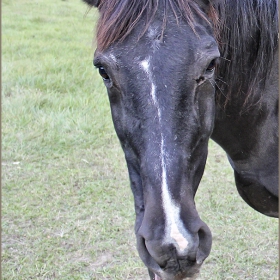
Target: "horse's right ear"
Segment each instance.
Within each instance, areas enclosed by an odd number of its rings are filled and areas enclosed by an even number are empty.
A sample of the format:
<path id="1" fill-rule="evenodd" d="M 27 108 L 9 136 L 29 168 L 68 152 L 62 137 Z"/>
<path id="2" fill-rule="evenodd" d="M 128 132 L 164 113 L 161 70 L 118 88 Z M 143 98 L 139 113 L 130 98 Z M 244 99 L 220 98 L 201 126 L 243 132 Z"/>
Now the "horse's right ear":
<path id="1" fill-rule="evenodd" d="M 98 7 L 100 4 L 101 0 L 83 0 L 84 2 L 91 6 Z"/>

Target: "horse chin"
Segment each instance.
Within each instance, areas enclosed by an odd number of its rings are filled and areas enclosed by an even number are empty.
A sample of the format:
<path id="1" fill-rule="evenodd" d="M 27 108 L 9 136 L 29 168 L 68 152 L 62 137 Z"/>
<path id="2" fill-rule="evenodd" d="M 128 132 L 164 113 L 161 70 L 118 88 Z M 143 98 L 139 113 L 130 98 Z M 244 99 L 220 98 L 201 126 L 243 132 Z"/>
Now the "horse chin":
<path id="1" fill-rule="evenodd" d="M 199 275 L 199 271 L 197 271 L 197 272 L 193 274 L 192 272 L 191 277 L 189 273 L 185 274 L 179 274 L 175 276 L 164 276 L 160 277 L 156 273 L 154 278 L 151 279 L 156 280 L 193 280 L 197 279 L 197 278 Z"/>
<path id="2" fill-rule="evenodd" d="M 196 276 L 190 277 L 186 277 L 182 278 L 180 277 L 181 278 L 176 277 L 172 279 L 176 280 L 193 280 L 198 279 L 196 278 L 200 275 L 198 274 L 194 275 Z M 155 276 L 154 280 L 165 280 L 164 278 L 160 278 L 159 276 L 155 274 Z"/>

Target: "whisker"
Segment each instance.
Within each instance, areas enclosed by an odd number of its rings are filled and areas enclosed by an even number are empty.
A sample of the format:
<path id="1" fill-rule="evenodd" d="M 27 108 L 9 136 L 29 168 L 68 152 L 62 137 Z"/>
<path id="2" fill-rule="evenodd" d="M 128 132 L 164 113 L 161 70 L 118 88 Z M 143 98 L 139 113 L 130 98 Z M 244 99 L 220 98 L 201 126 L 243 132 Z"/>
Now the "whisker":
<path id="1" fill-rule="evenodd" d="M 231 60 L 224 57 L 219 57 L 219 59 L 222 59 L 226 61 L 231 62 Z"/>
<path id="2" fill-rule="evenodd" d="M 217 81 L 214 81 L 215 85 L 224 97 L 227 98 L 227 96 L 223 91 L 218 85 L 216 82 Z"/>
<path id="3" fill-rule="evenodd" d="M 215 78 L 215 80 L 217 80 L 223 83 L 223 84 L 228 85 L 228 83 L 223 80 L 219 78 Z"/>
<path id="4" fill-rule="evenodd" d="M 215 89 L 215 80 L 213 84 L 211 80 L 209 80 L 210 83 L 213 88 Z"/>

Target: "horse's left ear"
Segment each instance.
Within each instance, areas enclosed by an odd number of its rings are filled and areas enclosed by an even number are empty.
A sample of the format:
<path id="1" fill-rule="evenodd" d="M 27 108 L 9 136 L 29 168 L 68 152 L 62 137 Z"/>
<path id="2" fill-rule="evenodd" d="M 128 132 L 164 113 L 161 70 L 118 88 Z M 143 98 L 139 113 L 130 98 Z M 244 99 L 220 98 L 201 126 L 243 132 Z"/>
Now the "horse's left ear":
<path id="1" fill-rule="evenodd" d="M 85 2 L 89 5 L 91 6 L 98 7 L 100 4 L 101 0 L 82 0 Z"/>

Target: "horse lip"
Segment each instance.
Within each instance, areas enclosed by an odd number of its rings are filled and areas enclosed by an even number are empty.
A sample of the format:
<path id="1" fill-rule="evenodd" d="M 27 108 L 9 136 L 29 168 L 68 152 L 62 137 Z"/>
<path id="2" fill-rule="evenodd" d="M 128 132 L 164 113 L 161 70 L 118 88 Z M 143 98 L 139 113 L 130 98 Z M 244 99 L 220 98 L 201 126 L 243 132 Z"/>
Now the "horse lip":
<path id="1" fill-rule="evenodd" d="M 194 267 L 190 268 L 190 270 L 186 271 L 182 271 L 177 273 L 176 275 L 170 274 L 167 272 L 161 269 L 161 271 L 154 272 L 155 278 L 152 279 L 155 280 L 177 280 L 192 279 L 196 279 L 199 274 L 199 270 L 203 262 L 200 264 L 199 264 L 196 262 L 194 262 Z"/>
<path id="2" fill-rule="evenodd" d="M 203 251 L 199 246 L 197 251 L 195 256 L 192 257 L 190 256 L 186 259 L 178 257 L 177 261 L 180 262 L 180 270 L 175 271 L 169 268 L 164 265 L 162 266 L 156 262 L 154 258 L 150 254 L 146 246 L 146 242 L 142 235 L 136 232 L 137 246 L 138 252 L 140 257 L 146 266 L 151 271 L 153 271 L 154 276 L 151 278 L 154 280 L 175 280 L 192 279 L 196 279 L 197 275 L 199 274 L 199 270 L 205 260 L 209 254 L 211 246 L 206 246 Z M 211 239 L 212 236 L 210 230 L 204 222 L 202 227 L 200 227 L 204 229 L 204 234 L 200 233 L 202 239 L 206 240 L 205 233 L 209 233 Z"/>
<path id="3" fill-rule="evenodd" d="M 184 269 L 182 269 L 175 274 L 172 274 L 175 272 L 168 271 L 168 269 L 160 267 L 152 257 L 146 247 L 145 244 L 144 238 L 140 236 L 137 236 L 138 250 L 140 257 L 146 266 L 154 272 L 155 278 L 152 279 L 155 280 L 174 280 L 193 279 L 192 277 L 196 276 L 203 262 L 203 260 L 202 259 L 201 263 L 196 260 L 190 260 L 186 261 L 187 263 L 187 269 L 184 264 Z"/>
<path id="4" fill-rule="evenodd" d="M 155 280 L 167 280 L 165 279 L 172 280 L 177 280 L 192 279 L 196 279 L 196 278 L 198 274 L 196 274 L 192 276 L 188 277 L 190 276 L 183 277 L 177 276 L 175 276 L 171 278 L 170 277 L 166 278 L 162 278 L 160 277 L 156 274 L 155 273 L 155 278 L 152 279 Z"/>

